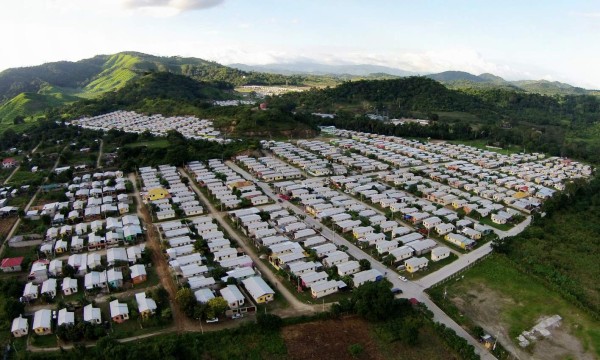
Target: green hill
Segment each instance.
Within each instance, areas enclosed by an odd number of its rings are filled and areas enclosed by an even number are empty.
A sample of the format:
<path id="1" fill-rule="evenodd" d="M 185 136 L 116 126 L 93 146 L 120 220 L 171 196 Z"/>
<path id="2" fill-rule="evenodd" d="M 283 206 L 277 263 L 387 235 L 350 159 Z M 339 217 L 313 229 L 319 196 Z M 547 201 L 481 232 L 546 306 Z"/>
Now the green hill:
<path id="1" fill-rule="evenodd" d="M 28 116 L 41 113 L 47 108 L 67 104 L 79 98 L 94 98 L 106 93 L 120 89 L 133 80 L 151 72 L 168 72 L 189 77 L 195 80 L 225 82 L 236 85 L 253 84 L 261 84 L 265 85 L 278 84 L 301 85 L 311 78 L 299 76 L 287 76 L 243 71 L 227 67 L 217 63 L 195 58 L 171 57 L 161 57 L 133 52 L 124 52 L 112 55 L 101 55 L 75 62 L 62 61 L 29 67 L 9 69 L 0 72 L 0 108 L 4 108 L 0 113 L 0 123 L 11 122 L 15 114 Z M 51 95 L 51 98 L 34 95 Z M 22 103 L 27 99 L 27 107 Z"/>

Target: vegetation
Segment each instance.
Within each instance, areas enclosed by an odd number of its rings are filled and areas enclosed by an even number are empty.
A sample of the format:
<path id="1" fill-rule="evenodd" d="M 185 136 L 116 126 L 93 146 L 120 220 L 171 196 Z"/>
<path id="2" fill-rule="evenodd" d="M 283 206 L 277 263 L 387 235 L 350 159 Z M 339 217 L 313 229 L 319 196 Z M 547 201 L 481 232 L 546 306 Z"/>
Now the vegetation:
<path id="1" fill-rule="evenodd" d="M 574 302 L 587 309 L 600 320 L 600 288 L 597 280 L 600 276 L 597 256 L 600 252 L 600 244 L 597 239 L 597 235 L 600 230 L 599 224 L 600 216 L 600 177 L 595 177 L 590 182 L 578 181 L 568 184 L 567 189 L 544 203 L 545 217 L 535 216 L 533 223 L 519 235 L 494 242 L 496 250 L 507 255 L 520 269 L 539 278 L 559 291 L 570 301 Z"/>
<path id="2" fill-rule="evenodd" d="M 597 321 L 555 291 L 549 289 L 538 279 L 525 273 L 504 255 L 494 255 L 469 269 L 461 275 L 460 280 L 452 280 L 427 291 L 438 306 L 474 336 L 481 332 L 481 327 L 488 332 L 502 328 L 505 338 L 512 342 L 522 331 L 531 329 L 542 316 L 560 315 L 564 320 L 560 328 L 579 338 L 585 350 L 600 355 L 600 327 Z M 495 355 L 500 356 L 505 351 L 498 351 Z"/>

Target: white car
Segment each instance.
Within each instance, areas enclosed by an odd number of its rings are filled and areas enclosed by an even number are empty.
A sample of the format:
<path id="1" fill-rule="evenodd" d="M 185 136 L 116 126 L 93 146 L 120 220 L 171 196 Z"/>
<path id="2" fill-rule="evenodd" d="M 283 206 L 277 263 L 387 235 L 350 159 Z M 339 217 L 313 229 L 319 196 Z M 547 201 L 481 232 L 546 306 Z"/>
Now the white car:
<path id="1" fill-rule="evenodd" d="M 210 319 L 206 319 L 206 323 L 215 323 L 219 321 L 219 319 L 217 318 L 208 318 Z"/>
<path id="2" fill-rule="evenodd" d="M 408 280 L 403 276 L 401 274 L 398 278 L 402 281 L 405 282 Z"/>
<path id="3" fill-rule="evenodd" d="M 238 319 L 243 318 L 243 314 L 239 313 L 235 313 L 237 314 L 233 314 L 232 319 Z"/>

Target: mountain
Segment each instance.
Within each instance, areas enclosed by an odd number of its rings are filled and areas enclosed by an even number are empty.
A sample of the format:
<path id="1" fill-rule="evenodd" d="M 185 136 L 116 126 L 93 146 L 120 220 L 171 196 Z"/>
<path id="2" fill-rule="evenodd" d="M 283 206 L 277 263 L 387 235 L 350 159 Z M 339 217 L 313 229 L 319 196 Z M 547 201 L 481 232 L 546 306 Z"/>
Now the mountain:
<path id="1" fill-rule="evenodd" d="M 508 81 L 498 76 L 487 73 L 476 75 L 467 72 L 457 71 L 448 71 L 439 73 L 426 75 L 427 77 L 440 82 L 452 88 L 457 89 L 471 88 L 482 89 L 487 89 L 500 88 L 510 90 L 514 90 L 545 95 L 599 95 L 598 90 L 589 90 L 559 82 L 552 82 L 544 80 L 528 80 Z"/>
<path id="2" fill-rule="evenodd" d="M 49 63 L 37 66 L 8 69 L 0 72 L 0 124 L 9 124 L 17 114 L 27 116 L 41 113 L 47 108 L 71 103 L 82 98 L 93 98 L 105 93 L 120 89 L 131 81 L 149 72 L 168 72 L 185 76 L 202 81 L 219 81 L 236 85 L 253 84 L 279 84 L 302 85 L 306 79 L 299 76 L 288 76 L 242 71 L 213 62 L 195 58 L 173 57 L 162 57 L 133 52 L 124 52 L 112 55 L 101 55 L 75 62 L 64 61 Z"/>
<path id="3" fill-rule="evenodd" d="M 235 68 L 245 71 L 252 71 L 288 75 L 300 74 L 350 76 L 357 77 L 367 77 L 371 75 L 381 76 L 382 74 L 401 77 L 406 76 L 417 75 L 417 73 L 395 68 L 383 66 L 366 64 L 354 65 L 334 65 L 311 62 L 292 62 L 288 63 L 276 63 L 261 65 L 230 64 L 229 66 Z"/>

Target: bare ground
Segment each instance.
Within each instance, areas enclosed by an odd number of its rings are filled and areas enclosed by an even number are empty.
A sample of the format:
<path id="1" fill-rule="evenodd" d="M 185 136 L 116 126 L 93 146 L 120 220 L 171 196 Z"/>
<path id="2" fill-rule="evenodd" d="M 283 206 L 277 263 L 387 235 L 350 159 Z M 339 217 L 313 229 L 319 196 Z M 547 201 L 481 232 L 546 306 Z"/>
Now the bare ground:
<path id="1" fill-rule="evenodd" d="M 378 348 L 376 341 L 372 339 L 368 324 L 364 320 L 354 317 L 341 320 L 329 320 L 284 327 L 282 333 L 288 352 L 288 358 L 292 360 L 296 359 L 301 360 L 312 359 L 310 360 L 353 359 L 347 347 L 355 344 L 360 344 L 364 350 L 356 359 L 370 359 L 375 360 L 384 359 Z"/>
<path id="2" fill-rule="evenodd" d="M 12 217 L 6 218 L 0 220 L 0 238 L 2 238 L 6 237 L 12 228 L 15 222 L 17 221 L 18 217 L 14 216 Z"/>
<path id="3" fill-rule="evenodd" d="M 471 319 L 492 335 L 497 337 L 499 342 L 510 352 L 519 359 L 554 360 L 569 358 L 587 360 L 595 359 L 594 355 L 585 351 L 580 341 L 570 333 L 568 327 L 563 323 L 560 327 L 550 330 L 552 335 L 546 339 L 541 339 L 527 349 L 522 349 L 508 333 L 509 325 L 502 321 L 502 309 L 516 304 L 513 300 L 480 284 L 477 288 L 470 290 L 462 296 L 453 298 L 452 302 L 460 309 L 463 314 Z M 540 314 L 544 315 L 555 315 L 553 314 Z"/>

